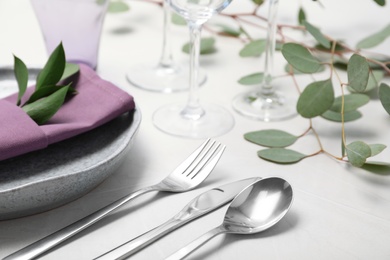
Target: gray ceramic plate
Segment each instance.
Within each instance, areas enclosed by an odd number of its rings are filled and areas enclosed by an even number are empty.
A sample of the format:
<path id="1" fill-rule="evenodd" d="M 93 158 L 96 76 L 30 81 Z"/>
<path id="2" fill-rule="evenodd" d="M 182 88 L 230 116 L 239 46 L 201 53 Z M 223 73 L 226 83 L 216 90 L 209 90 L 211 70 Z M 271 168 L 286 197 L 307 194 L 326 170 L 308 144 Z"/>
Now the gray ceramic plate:
<path id="1" fill-rule="evenodd" d="M 126 113 L 106 124 L 93 130 L 70 139 L 51 145 L 47 148 L 0 162 L 0 220 L 8 219 L 25 216 L 45 211 L 69 202 L 84 195 L 108 177 L 117 168 L 132 145 L 141 121 L 141 114 L 137 108 L 134 112 Z"/>

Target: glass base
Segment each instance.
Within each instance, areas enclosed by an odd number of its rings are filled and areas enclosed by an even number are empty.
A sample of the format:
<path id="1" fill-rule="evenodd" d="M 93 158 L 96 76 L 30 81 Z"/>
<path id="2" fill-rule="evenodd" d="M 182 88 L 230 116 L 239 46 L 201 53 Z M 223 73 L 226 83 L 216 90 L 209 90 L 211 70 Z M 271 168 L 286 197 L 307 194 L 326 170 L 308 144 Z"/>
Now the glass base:
<path id="1" fill-rule="evenodd" d="M 223 135 L 233 128 L 234 124 L 234 118 L 228 111 L 221 107 L 216 105 L 210 104 L 203 106 L 204 114 L 197 118 L 189 118 L 184 116 L 183 113 L 185 106 L 184 104 L 174 104 L 165 106 L 157 110 L 153 115 L 153 123 L 157 128 L 166 133 L 177 136 L 198 139 L 204 139 Z"/>
<path id="2" fill-rule="evenodd" d="M 185 91 L 189 89 L 189 70 L 178 65 L 170 66 L 165 66 L 159 65 L 155 66 L 149 65 L 140 65 L 130 69 L 127 74 L 127 78 L 130 83 L 139 88 L 150 91 L 168 93 L 176 92 Z M 199 85 L 205 84 L 206 80 L 206 74 L 200 69 L 198 79 L 199 77 Z"/>
<path id="3" fill-rule="evenodd" d="M 296 107 L 296 100 L 292 98 L 287 98 L 277 92 L 271 95 L 263 95 L 258 91 L 253 91 L 241 94 L 240 94 L 233 99 L 233 108 L 239 113 L 247 117 L 257 120 L 266 121 L 279 121 L 293 117 L 297 114 Z"/>

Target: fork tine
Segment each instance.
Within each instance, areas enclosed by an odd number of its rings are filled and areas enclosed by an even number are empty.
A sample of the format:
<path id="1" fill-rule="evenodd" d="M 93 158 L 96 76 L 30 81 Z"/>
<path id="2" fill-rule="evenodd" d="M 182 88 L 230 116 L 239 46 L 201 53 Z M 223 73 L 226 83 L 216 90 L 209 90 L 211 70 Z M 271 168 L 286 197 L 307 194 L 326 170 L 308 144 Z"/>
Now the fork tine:
<path id="1" fill-rule="evenodd" d="M 189 156 L 174 170 L 174 173 L 178 174 L 182 174 L 183 172 L 187 171 L 190 166 L 192 165 L 195 160 L 197 160 L 202 153 L 203 151 L 210 142 L 211 140 L 210 138 L 205 141 Z"/>
<path id="2" fill-rule="evenodd" d="M 208 150 L 207 156 L 202 157 L 204 158 L 204 159 L 198 163 L 197 167 L 190 173 L 186 176 L 190 176 L 192 172 L 193 173 L 191 179 L 193 179 L 199 175 L 204 178 L 200 178 L 201 180 L 209 175 L 212 171 L 218 162 L 222 155 L 226 147 L 225 145 L 221 145 L 219 142 L 212 151 L 210 151 L 211 149 Z"/>
<path id="3" fill-rule="evenodd" d="M 210 140 L 209 144 L 206 145 L 196 159 L 192 161 L 192 163 L 181 173 L 184 175 L 188 177 L 195 169 L 199 164 L 200 163 L 204 160 L 206 156 L 208 156 L 211 149 L 215 149 L 213 151 L 217 148 L 212 148 L 215 147 L 216 141 L 214 140 Z"/>

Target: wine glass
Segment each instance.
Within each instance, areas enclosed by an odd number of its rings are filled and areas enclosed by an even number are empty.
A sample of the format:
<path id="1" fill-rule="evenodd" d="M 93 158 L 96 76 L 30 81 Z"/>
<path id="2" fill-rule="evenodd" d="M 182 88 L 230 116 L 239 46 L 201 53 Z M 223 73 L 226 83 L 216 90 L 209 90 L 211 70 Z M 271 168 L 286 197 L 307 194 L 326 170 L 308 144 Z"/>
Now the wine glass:
<path id="1" fill-rule="evenodd" d="M 171 12 L 169 2 L 171 0 L 163 0 L 163 40 L 162 53 L 159 62 L 156 64 L 143 64 L 137 65 L 129 70 L 127 73 L 127 78 L 130 83 L 137 87 L 151 91 L 168 93 L 188 90 L 189 87 L 188 82 L 189 75 L 188 70 L 184 69 L 182 65 L 174 61 L 171 49 L 170 26 L 170 22 Z M 206 80 L 206 75 L 202 70 L 199 79 L 199 84 L 203 84 Z"/>
<path id="2" fill-rule="evenodd" d="M 209 104 L 201 106 L 199 102 L 198 94 L 199 84 L 198 85 L 199 69 L 200 41 L 202 25 L 210 19 L 215 14 L 221 11 L 230 4 L 231 0 L 174 0 L 170 0 L 171 7 L 186 20 L 190 34 L 190 76 L 189 80 L 190 86 L 189 97 L 186 104 L 174 104 L 163 107 L 157 110 L 153 116 L 153 122 L 157 128 L 167 133 L 178 136 L 194 138 L 204 138 L 222 135 L 230 130 L 234 124 L 234 120 L 231 114 L 223 108 L 217 105 Z"/>
<path id="3" fill-rule="evenodd" d="M 273 78 L 273 67 L 275 47 L 276 19 L 279 0 L 271 0 L 269 4 L 267 36 L 265 54 L 265 64 L 262 83 L 259 88 L 252 91 L 240 94 L 233 99 L 233 108 L 239 113 L 243 115 L 257 120 L 268 121 L 276 121 L 286 119 L 294 116 L 296 113 L 295 105 L 296 105 L 295 99 L 292 98 L 288 98 L 276 91 L 275 86 L 277 84 Z"/>

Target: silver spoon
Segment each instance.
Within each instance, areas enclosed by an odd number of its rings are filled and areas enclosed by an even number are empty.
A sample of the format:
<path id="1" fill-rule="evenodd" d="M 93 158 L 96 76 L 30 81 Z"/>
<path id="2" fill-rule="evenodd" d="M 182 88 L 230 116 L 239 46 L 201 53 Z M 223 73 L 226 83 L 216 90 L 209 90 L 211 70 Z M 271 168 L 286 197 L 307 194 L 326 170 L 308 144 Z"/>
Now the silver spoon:
<path id="1" fill-rule="evenodd" d="M 198 238 L 183 248 L 171 255 L 165 260 L 182 259 L 201 246 L 215 236 L 224 233 L 247 234 L 254 234 L 265 230 L 276 224 L 280 220 L 282 219 L 289 209 L 292 203 L 293 197 L 293 192 L 289 183 L 283 179 L 276 177 L 272 177 L 259 180 L 252 184 L 239 193 L 230 205 L 225 215 L 223 223 L 219 226 L 211 230 Z"/>

